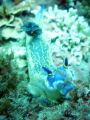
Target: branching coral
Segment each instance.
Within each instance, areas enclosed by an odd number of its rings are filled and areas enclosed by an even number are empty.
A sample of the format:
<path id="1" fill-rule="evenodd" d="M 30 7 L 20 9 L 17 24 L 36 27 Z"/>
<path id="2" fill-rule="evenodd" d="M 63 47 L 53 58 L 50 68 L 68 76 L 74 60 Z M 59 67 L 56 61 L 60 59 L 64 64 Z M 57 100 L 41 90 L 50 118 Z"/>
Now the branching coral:
<path id="1" fill-rule="evenodd" d="M 51 38 L 51 42 L 55 37 L 57 39 L 53 42 L 57 45 L 55 46 L 59 46 L 61 52 L 62 50 L 66 52 L 67 52 L 68 57 L 70 57 L 71 61 L 73 61 L 78 64 L 80 63 L 84 54 L 88 54 L 90 41 L 89 42 L 90 36 L 89 34 L 90 28 L 87 22 L 82 15 L 80 18 L 77 14 L 77 10 L 72 8 L 71 8 L 67 11 L 68 10 L 64 10 L 58 9 L 57 4 L 54 8 L 54 9 L 51 7 L 48 8 L 48 12 L 44 12 L 44 15 L 46 19 L 45 18 L 45 23 L 43 23 L 48 25 L 44 28 L 43 26 L 44 34 L 45 32 L 49 41 Z"/>

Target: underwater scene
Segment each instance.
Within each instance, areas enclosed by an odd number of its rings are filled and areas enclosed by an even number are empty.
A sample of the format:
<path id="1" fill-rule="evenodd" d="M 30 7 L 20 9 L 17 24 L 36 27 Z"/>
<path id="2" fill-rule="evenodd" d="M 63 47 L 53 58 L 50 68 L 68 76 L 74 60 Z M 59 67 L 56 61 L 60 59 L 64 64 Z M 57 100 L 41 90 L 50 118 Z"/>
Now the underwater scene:
<path id="1" fill-rule="evenodd" d="M 90 0 L 0 0 L 0 120 L 90 120 Z"/>

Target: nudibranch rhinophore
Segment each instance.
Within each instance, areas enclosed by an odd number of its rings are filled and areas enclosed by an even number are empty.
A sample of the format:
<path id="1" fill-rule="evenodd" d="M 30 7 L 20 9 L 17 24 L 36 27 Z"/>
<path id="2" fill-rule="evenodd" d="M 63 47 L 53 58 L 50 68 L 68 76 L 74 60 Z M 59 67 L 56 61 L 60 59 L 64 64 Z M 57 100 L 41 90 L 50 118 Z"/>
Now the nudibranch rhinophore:
<path id="1" fill-rule="evenodd" d="M 69 82 L 69 83 L 67 82 L 68 76 L 69 76 L 67 70 L 68 72 L 68 58 L 65 58 L 63 66 L 56 68 L 52 63 L 52 59 L 50 57 L 50 51 L 49 47 L 50 47 L 46 42 L 41 36 L 42 36 L 42 31 L 38 25 L 34 23 L 28 22 L 21 27 L 28 35 L 26 35 L 26 42 L 27 54 L 28 66 L 30 81 L 28 85 L 28 90 L 32 95 L 40 97 L 43 97 L 49 100 L 57 100 L 61 98 L 62 96 L 66 97 L 70 90 L 74 89 L 74 85 Z"/>

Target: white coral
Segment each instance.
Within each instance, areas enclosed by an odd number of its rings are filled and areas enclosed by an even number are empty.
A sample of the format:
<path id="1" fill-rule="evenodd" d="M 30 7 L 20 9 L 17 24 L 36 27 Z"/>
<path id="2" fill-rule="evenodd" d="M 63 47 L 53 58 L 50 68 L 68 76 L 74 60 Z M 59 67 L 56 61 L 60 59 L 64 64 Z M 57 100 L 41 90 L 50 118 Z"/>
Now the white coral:
<path id="1" fill-rule="evenodd" d="M 68 10 L 63 10 L 59 9 L 57 5 L 55 5 L 54 8 L 50 7 L 49 6 L 48 11 L 45 11 L 44 14 L 45 19 L 43 24 L 47 25 L 47 27 L 43 28 L 44 33 L 48 34 L 46 35 L 48 36 L 44 38 L 50 39 L 49 40 L 53 38 L 58 37 L 58 39 L 57 39 L 55 44 L 58 45 L 56 44 L 60 45 L 60 50 L 62 46 L 63 50 L 69 51 L 68 50 L 68 49 L 73 52 L 73 56 L 77 55 L 76 54 L 73 49 L 73 48 L 77 50 L 75 51 L 81 54 L 80 57 L 81 55 L 79 62 L 80 64 L 83 54 L 86 54 L 84 53 L 88 52 L 89 48 L 88 46 L 86 50 L 85 48 L 83 52 L 82 49 L 82 45 L 84 48 L 87 44 L 90 44 L 90 39 L 89 41 L 90 35 L 90 28 L 87 22 L 83 16 L 78 16 L 77 11 L 76 9 L 71 8 Z M 49 28 L 53 28 L 51 29 L 49 31 L 48 26 L 52 26 Z M 78 43 L 79 45 L 77 48 Z M 75 59 L 75 58 L 76 57 L 72 58 Z M 84 42 L 84 46 L 83 45 Z"/>

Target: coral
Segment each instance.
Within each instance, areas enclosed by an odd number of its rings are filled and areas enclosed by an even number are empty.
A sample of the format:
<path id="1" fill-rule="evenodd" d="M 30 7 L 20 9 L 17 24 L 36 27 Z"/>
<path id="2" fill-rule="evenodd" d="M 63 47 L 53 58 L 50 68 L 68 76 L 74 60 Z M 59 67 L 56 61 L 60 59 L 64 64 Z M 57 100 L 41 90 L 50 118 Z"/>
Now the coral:
<path id="1" fill-rule="evenodd" d="M 21 16 L 25 18 L 25 14 L 24 14 L 25 12 L 28 13 L 29 17 L 31 13 L 30 10 L 31 10 L 30 6 L 31 4 L 29 0 L 20 2 L 20 3 L 16 5 L 15 3 L 10 0 L 9 2 L 9 6 L 7 0 L 5 0 L 1 3 L 3 4 L 0 6 L 0 27 L 2 28 L 0 28 L 2 32 L 0 32 L 1 37 L 5 37 L 3 38 L 8 39 L 11 37 L 16 39 L 16 37 L 20 35 L 18 33 L 20 29 L 20 27 L 23 23 L 22 19 L 19 17 Z M 13 34 L 12 33 L 12 37 L 11 35 L 10 32 L 11 34 L 11 30 Z"/>
<path id="2" fill-rule="evenodd" d="M 9 7 L 8 4 L 7 0 L 4 0 L 3 5 L 4 5 L 6 9 L 5 13 L 6 11 L 6 14 L 13 14 L 13 15 L 21 12 L 26 10 L 27 11 L 31 10 L 30 9 L 30 5 L 29 7 L 30 3 L 29 0 L 20 2 L 19 4 L 15 5 L 15 3 L 11 1 L 10 2 Z M 21 10 L 21 8 L 22 8 L 22 9 Z"/>
<path id="3" fill-rule="evenodd" d="M 90 22 L 90 18 L 89 20 L 90 15 L 90 11 L 89 7 L 90 1 L 85 2 L 87 1 L 84 0 L 80 0 L 82 1 L 77 1 L 75 5 L 75 7 L 78 11 L 78 13 L 80 16 L 84 16 L 87 20 L 89 24 Z"/>
<path id="4" fill-rule="evenodd" d="M 72 8 L 71 8 L 67 11 L 68 10 L 64 10 L 58 9 L 58 6 L 56 5 L 55 4 L 54 8 L 50 7 L 48 7 L 48 13 L 47 11 L 43 13 L 45 17 L 44 17 L 45 19 L 43 21 L 45 25 L 48 24 L 46 25 L 48 26 L 43 26 L 43 30 L 46 36 L 48 42 L 49 41 L 51 40 L 51 43 L 55 38 L 54 45 L 56 45 L 58 48 L 59 46 L 60 52 L 63 51 L 65 52 L 63 53 L 67 53 L 67 55 L 70 59 L 70 61 L 74 61 L 76 64 L 80 64 L 81 61 L 84 54 L 88 54 L 90 41 L 89 42 L 90 36 L 89 34 L 90 28 L 87 22 L 84 18 L 83 16 L 78 16 L 77 14 L 77 10 Z M 81 44 L 78 44 L 79 43 Z"/>
<path id="5" fill-rule="evenodd" d="M 51 6 L 55 4 L 57 0 L 51 0 L 47 1 L 43 0 L 36 0 L 36 3 L 40 5 L 44 5 Z"/>
<path id="6" fill-rule="evenodd" d="M 19 4 L 22 0 L 14 0 L 15 5 L 16 4 Z"/>
<path id="7" fill-rule="evenodd" d="M 0 27 L 4 25 L 6 25 L 10 24 L 10 21 L 11 23 L 14 19 L 14 16 L 9 14 L 4 11 L 6 11 L 6 7 L 4 6 L 0 6 Z"/>
<path id="8" fill-rule="evenodd" d="M 14 22 L 12 22 L 12 25 L 7 25 L 6 29 L 5 27 L 2 27 L 1 29 L 1 33 L 0 33 L 2 38 L 5 38 L 3 39 L 8 41 L 10 38 L 15 40 L 21 38 L 21 36 L 19 32 L 20 30 L 20 26 L 22 23 L 21 19 L 17 18 L 16 18 Z M 12 31 L 12 35 L 11 33 Z"/>
<path id="9" fill-rule="evenodd" d="M 90 23 L 90 18 L 89 20 L 90 16 L 90 11 L 89 7 L 90 1 L 80 0 L 57 0 L 57 3 L 61 9 L 68 9 L 72 7 L 76 9 L 77 9 L 77 14 L 80 16 L 84 16 L 87 20 L 88 23 Z"/>

